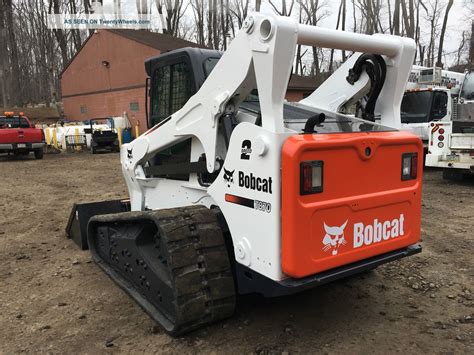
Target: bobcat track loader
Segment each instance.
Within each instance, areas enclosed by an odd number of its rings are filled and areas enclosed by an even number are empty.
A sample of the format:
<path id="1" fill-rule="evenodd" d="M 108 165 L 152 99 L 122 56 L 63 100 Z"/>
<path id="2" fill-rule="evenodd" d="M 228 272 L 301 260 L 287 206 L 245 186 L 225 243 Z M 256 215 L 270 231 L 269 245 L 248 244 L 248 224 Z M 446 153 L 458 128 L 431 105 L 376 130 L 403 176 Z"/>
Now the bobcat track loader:
<path id="1" fill-rule="evenodd" d="M 149 78 L 149 130 L 131 143 L 123 145 L 121 152 L 122 171 L 129 191 L 129 201 L 108 201 L 74 206 L 67 228 L 69 235 L 88 247 L 98 265 L 171 335 L 178 335 L 233 315 L 237 294 L 258 293 L 270 297 L 290 294 L 358 273 L 419 252 L 422 170 L 422 143 L 415 135 L 400 131 L 400 105 L 415 52 L 414 42 L 409 39 L 384 35 L 365 35 L 325 29 L 296 23 L 291 18 L 251 14 L 225 53 L 199 49 L 180 49 L 148 60 L 145 65 Z M 311 95 L 294 105 L 284 101 L 297 43 L 356 52 Z M 367 101 L 360 119 L 350 114 L 350 106 L 365 96 Z M 376 114 L 380 116 L 380 124 L 374 122 Z"/>

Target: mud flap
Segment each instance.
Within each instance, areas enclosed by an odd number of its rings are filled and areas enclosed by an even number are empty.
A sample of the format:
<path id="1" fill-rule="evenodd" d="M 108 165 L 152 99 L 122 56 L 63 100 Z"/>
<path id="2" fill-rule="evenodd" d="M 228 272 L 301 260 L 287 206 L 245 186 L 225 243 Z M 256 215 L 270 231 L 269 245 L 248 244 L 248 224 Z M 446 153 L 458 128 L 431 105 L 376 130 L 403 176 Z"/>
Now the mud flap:
<path id="1" fill-rule="evenodd" d="M 74 204 L 71 211 L 66 228 L 66 236 L 74 241 L 78 245 L 81 250 L 88 250 L 87 235 L 87 227 L 89 220 L 94 216 L 130 211 L 130 204 L 129 200 L 109 200 L 105 201 L 88 203 L 82 203 Z"/>

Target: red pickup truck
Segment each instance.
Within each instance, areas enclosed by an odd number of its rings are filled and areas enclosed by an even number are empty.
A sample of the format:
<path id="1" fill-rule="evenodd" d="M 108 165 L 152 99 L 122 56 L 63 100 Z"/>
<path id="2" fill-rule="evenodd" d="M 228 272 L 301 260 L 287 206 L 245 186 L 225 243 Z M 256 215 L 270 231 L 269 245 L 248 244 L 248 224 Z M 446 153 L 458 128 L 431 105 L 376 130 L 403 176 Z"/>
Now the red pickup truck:
<path id="1" fill-rule="evenodd" d="M 16 115 L 12 112 L 5 112 L 4 115 L 0 115 L 0 153 L 12 153 L 17 156 L 26 155 L 33 151 L 36 159 L 43 159 L 43 149 L 45 142 L 43 130 L 39 129 L 33 127 L 27 117 L 20 113 Z"/>

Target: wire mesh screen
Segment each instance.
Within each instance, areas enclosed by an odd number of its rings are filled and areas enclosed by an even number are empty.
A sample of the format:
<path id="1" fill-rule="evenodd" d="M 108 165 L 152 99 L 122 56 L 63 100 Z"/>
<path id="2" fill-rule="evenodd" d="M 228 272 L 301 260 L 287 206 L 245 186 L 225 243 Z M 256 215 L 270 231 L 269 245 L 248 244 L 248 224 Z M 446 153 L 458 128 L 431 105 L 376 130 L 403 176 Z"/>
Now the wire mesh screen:
<path id="1" fill-rule="evenodd" d="M 191 73 L 188 65 L 185 61 L 168 66 L 165 66 L 157 68 L 154 74 L 152 86 L 152 115 L 156 123 L 166 118 L 183 107 L 191 95 L 192 83 Z"/>
<path id="2" fill-rule="evenodd" d="M 153 103 L 152 112 L 156 114 L 159 120 L 161 120 L 169 116 L 170 89 L 171 84 L 170 79 L 171 79 L 170 70 L 169 66 L 157 68 L 155 79 L 153 84 L 154 86 L 154 91 L 156 94 L 154 98 Z"/>
<path id="3" fill-rule="evenodd" d="M 190 91 L 191 87 L 190 76 L 188 65 L 184 62 L 173 65 L 172 70 L 171 100 L 170 107 L 171 114 L 179 110 L 186 103 L 190 96 Z"/>

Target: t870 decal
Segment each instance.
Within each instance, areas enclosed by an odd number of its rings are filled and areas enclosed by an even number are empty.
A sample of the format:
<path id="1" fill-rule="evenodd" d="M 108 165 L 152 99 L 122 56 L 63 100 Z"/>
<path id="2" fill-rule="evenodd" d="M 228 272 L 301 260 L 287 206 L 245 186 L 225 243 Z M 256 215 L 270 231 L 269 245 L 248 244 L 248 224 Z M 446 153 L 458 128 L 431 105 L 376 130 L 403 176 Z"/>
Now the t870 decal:
<path id="1" fill-rule="evenodd" d="M 225 194 L 225 201 L 231 203 L 237 204 L 246 207 L 269 213 L 271 212 L 271 203 L 266 202 L 258 200 L 255 200 L 243 197 L 230 194 Z"/>

